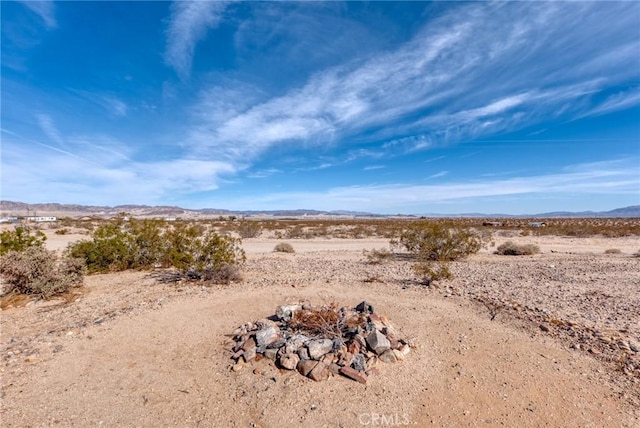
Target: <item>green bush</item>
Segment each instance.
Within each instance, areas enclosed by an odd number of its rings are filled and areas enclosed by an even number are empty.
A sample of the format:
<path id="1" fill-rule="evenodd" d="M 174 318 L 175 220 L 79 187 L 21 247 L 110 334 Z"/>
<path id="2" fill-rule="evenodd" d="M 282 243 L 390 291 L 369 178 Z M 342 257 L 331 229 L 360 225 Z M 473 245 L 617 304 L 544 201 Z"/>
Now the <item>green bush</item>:
<path id="1" fill-rule="evenodd" d="M 414 266 L 414 271 L 423 278 L 423 282 L 430 284 L 434 281 L 453 278 L 448 266 L 449 261 L 458 260 L 478 252 L 482 247 L 482 238 L 476 233 L 467 228 L 456 226 L 446 222 L 422 220 L 411 224 L 405 229 L 400 231 L 398 235 L 390 241 L 391 248 L 397 250 L 406 250 L 416 258 L 417 262 Z"/>
<path id="2" fill-rule="evenodd" d="M 34 234 L 32 234 L 29 228 L 23 227 L 17 227 L 12 231 L 5 231 L 0 234 L 0 256 L 4 255 L 11 251 L 21 252 L 31 247 L 42 247 L 47 239 L 43 232 L 38 231 Z"/>
<path id="3" fill-rule="evenodd" d="M 275 246 L 273 251 L 275 252 L 294 253 L 295 251 L 292 245 L 288 243 L 282 242 L 283 243 L 279 243 Z"/>
<path id="4" fill-rule="evenodd" d="M 540 253 L 540 249 L 537 245 L 531 244 L 525 244 L 519 245 L 511 241 L 507 241 L 496 248 L 495 254 L 504 255 L 510 255 L 514 256 L 525 255 L 531 255 Z"/>
<path id="5" fill-rule="evenodd" d="M 457 227 L 440 222 L 426 220 L 414 222 L 405 229 L 401 231 L 397 237 L 391 240 L 390 245 L 395 249 L 405 250 L 415 255 L 421 260 L 444 261 L 454 261 L 478 252 L 482 247 L 482 240 L 479 235 L 467 228 Z"/>
<path id="6" fill-rule="evenodd" d="M 166 233 L 167 249 L 163 262 L 178 269 L 189 278 L 220 283 L 227 283 L 241 279 L 237 267 L 247 259 L 245 253 L 240 246 L 241 240 L 230 236 L 224 236 L 210 230 L 204 231 L 196 225 L 174 227 Z"/>
<path id="7" fill-rule="evenodd" d="M 245 261 L 245 254 L 240 245 L 241 239 L 221 235 L 200 225 L 187 225 L 177 222 L 170 228 L 164 221 L 131 219 L 125 222 L 121 219 L 113 223 L 100 226 L 93 232 L 91 240 L 84 240 L 71 244 L 68 249 L 70 255 L 84 260 L 90 273 L 116 271 L 131 269 L 149 269 L 155 267 L 173 267 L 178 269 L 186 278 L 225 283 L 240 280 L 238 265 Z"/>
<path id="8" fill-rule="evenodd" d="M 37 295 L 46 299 L 65 292 L 71 288 L 82 285 L 85 271 L 84 263 L 80 260 L 66 256 L 59 260 L 55 253 L 42 247 L 33 246 L 21 251 L 11 251 L 0 258 L 0 273 L 9 286 L 7 292 L 12 292 Z"/>

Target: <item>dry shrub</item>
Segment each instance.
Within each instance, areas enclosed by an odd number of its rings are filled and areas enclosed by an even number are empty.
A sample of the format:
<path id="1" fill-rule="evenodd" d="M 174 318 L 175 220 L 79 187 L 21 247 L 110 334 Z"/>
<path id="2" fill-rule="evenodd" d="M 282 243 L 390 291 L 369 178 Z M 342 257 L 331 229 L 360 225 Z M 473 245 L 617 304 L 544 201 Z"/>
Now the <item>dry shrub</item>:
<path id="1" fill-rule="evenodd" d="M 70 288 L 82 285 L 85 269 L 83 261 L 66 256 L 59 260 L 54 252 L 41 247 L 31 247 L 21 252 L 11 251 L 0 259 L 0 273 L 9 286 L 8 292 L 36 295 L 46 299 L 67 292 Z"/>
<path id="2" fill-rule="evenodd" d="M 284 243 L 279 243 L 275 246 L 273 251 L 275 252 L 294 253 L 295 251 L 292 245 L 288 243 L 282 242 Z"/>
<path id="3" fill-rule="evenodd" d="M 13 307 L 15 308 L 24 306 L 31 301 L 32 297 L 28 295 L 22 294 L 15 292 L 11 292 L 4 295 L 0 298 L 0 309 L 4 310 Z"/>
<path id="4" fill-rule="evenodd" d="M 514 256 L 525 255 L 531 255 L 540 253 L 540 249 L 537 245 L 531 244 L 525 244 L 519 245 L 511 241 L 507 241 L 496 248 L 495 254 L 502 255 L 510 255 Z"/>
<path id="5" fill-rule="evenodd" d="M 381 249 L 374 249 L 370 251 L 363 250 L 363 254 L 365 258 L 366 263 L 371 264 L 381 264 L 392 259 L 393 255 L 386 247 Z"/>
<path id="6" fill-rule="evenodd" d="M 445 280 L 449 280 L 453 278 L 453 276 L 446 261 L 439 261 L 425 260 L 414 265 L 413 268 L 417 275 L 421 277 L 423 282 L 427 285 L 431 285 L 433 281 Z"/>
<path id="7" fill-rule="evenodd" d="M 205 268 L 201 271 L 191 270 L 186 273 L 187 278 L 191 279 L 200 280 L 208 283 L 229 285 L 232 282 L 240 282 L 243 278 L 240 269 L 236 265 L 225 263 L 220 266 L 215 268 L 211 266 Z"/>
<path id="8" fill-rule="evenodd" d="M 360 314 L 355 314 L 346 307 L 339 308 L 335 302 L 330 304 L 309 308 L 302 309 L 294 312 L 293 316 L 288 323 L 292 329 L 304 332 L 312 336 L 331 338 L 340 338 L 349 334 L 352 330 L 365 327 L 366 319 L 364 315 Z"/>
<path id="9" fill-rule="evenodd" d="M 616 248 L 609 248 L 611 249 L 607 249 L 603 252 L 606 254 L 621 254 L 621 250 Z"/>
<path id="10" fill-rule="evenodd" d="M 247 220 L 243 220 L 239 222 L 236 230 L 241 238 L 254 238 L 258 236 L 262 231 L 262 227 L 260 223 L 256 221 Z"/>

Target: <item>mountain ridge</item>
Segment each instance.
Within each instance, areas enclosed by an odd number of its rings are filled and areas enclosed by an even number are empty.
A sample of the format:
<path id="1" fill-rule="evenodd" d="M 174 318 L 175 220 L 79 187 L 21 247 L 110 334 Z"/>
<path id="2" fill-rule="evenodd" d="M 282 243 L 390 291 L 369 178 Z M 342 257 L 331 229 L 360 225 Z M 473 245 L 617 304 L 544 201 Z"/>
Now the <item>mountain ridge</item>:
<path id="1" fill-rule="evenodd" d="M 543 218 L 566 217 L 605 218 L 640 218 L 640 205 L 635 205 L 613 209 L 608 211 L 582 211 L 578 212 L 564 211 L 556 211 L 543 213 L 518 215 L 495 213 L 479 213 L 445 214 L 436 213 L 420 214 L 404 214 L 386 215 L 359 211 L 339 210 L 327 211 L 306 209 L 284 210 L 232 210 L 212 208 L 190 209 L 174 206 L 161 205 L 157 206 L 130 204 L 126 204 L 114 206 L 100 206 L 75 204 L 43 203 L 30 204 L 22 202 L 1 200 L 0 205 L 0 215 L 24 216 L 29 215 L 87 216 L 109 217 L 125 212 L 135 216 L 147 217 L 156 216 L 185 216 L 190 217 L 230 215 L 249 216 L 295 217 L 308 216 L 365 217 L 374 217 L 378 218 L 393 217 L 480 217 L 493 218 L 524 217 Z"/>

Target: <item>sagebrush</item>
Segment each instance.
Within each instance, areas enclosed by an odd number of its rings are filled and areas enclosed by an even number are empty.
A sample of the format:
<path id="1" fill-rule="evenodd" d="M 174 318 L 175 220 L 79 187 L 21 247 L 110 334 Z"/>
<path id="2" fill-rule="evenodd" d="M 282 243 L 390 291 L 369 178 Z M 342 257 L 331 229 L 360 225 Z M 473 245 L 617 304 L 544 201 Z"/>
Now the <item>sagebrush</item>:
<path id="1" fill-rule="evenodd" d="M 517 244 L 512 241 L 507 241 L 496 248 L 495 254 L 502 255 L 510 255 L 514 256 L 540 254 L 540 249 L 537 245 L 533 244 Z"/>
<path id="2" fill-rule="evenodd" d="M 295 251 L 292 245 L 288 243 L 284 242 L 280 243 L 279 243 L 275 246 L 273 251 L 275 252 L 294 253 Z"/>
<path id="3" fill-rule="evenodd" d="M 59 259 L 55 253 L 42 247 L 33 246 L 21 251 L 11 251 L 0 258 L 0 273 L 8 286 L 7 292 L 35 295 L 46 299 L 67 292 L 70 288 L 82 286 L 85 267 L 83 261 L 66 255 Z"/>

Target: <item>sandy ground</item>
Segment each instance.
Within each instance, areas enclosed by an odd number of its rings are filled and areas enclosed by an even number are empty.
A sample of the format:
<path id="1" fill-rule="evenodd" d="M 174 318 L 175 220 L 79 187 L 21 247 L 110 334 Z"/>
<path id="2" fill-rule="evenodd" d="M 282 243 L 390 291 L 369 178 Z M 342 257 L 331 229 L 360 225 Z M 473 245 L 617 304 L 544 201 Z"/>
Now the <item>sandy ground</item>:
<path id="1" fill-rule="evenodd" d="M 521 257 L 496 256 L 488 249 L 452 267 L 456 278 L 437 287 L 426 287 L 416 282 L 409 261 L 393 261 L 375 266 L 365 263 L 361 250 L 386 247 L 386 239 L 346 240 L 341 239 L 291 240 L 296 254 L 272 253 L 276 240 L 250 239 L 243 242 L 248 256 L 242 284 L 211 287 L 157 282 L 159 272 L 128 272 L 87 277 L 81 297 L 74 302 L 35 302 L 2 311 L 0 418 L 2 426 L 212 426 L 264 427 L 281 426 L 423 426 L 640 427 L 640 375 L 623 373 L 623 363 L 637 361 L 638 353 L 617 345 L 621 341 L 634 346 L 640 343 L 640 259 L 630 256 L 640 248 L 636 239 L 519 237 L 514 240 L 539 244 L 543 254 Z M 271 315 L 279 304 L 302 300 L 320 303 L 333 300 L 351 306 L 365 299 L 390 318 L 403 337 L 415 338 L 417 346 L 403 363 L 380 365 L 381 374 L 371 377 L 367 386 L 337 376 L 319 384 L 292 372 L 277 370 L 269 360 L 257 361 L 238 372 L 231 371 L 228 334 L 242 323 Z M 46 245 L 59 250 L 78 235 L 51 235 Z M 619 248 L 622 254 L 603 254 L 607 248 Z"/>

